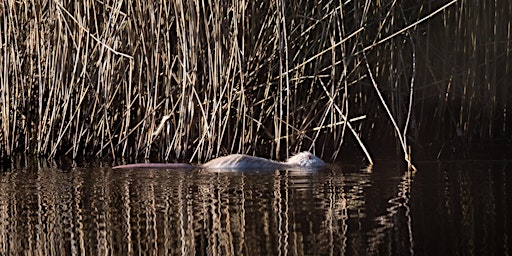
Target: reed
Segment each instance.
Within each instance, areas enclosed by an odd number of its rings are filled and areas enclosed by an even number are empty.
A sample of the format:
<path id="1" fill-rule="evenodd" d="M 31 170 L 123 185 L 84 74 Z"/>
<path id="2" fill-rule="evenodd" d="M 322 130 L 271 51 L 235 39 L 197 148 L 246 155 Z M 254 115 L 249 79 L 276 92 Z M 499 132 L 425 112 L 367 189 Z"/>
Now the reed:
<path id="1" fill-rule="evenodd" d="M 409 3 L 382 1 L 313 2 L 309 1 L 183 1 L 164 2 L 156 1 L 54 1 L 7 1 L 0 5 L 0 24 L 2 28 L 0 57 L 0 152 L 2 159 L 19 153 L 51 157 L 68 155 L 74 158 L 85 155 L 144 158 L 206 160 L 220 154 L 235 152 L 284 158 L 292 152 L 310 150 L 325 158 L 337 158 L 346 143 L 355 143 L 371 163 L 371 155 L 367 145 L 380 144 L 392 136 L 410 161 L 410 146 L 432 140 L 450 141 L 462 137 L 465 141 L 509 139 L 511 121 L 507 109 L 511 101 L 507 86 L 510 82 L 511 19 L 512 8 L 505 0 L 483 3 L 473 0 Z M 363 121 L 348 121 L 366 115 Z"/>

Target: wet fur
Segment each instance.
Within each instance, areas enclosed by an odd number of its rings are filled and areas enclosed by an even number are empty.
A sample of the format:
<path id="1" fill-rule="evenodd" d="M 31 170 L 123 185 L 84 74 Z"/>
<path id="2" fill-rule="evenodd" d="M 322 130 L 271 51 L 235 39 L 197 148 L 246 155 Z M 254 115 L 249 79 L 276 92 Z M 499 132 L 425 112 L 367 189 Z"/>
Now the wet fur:
<path id="1" fill-rule="evenodd" d="M 319 158 L 309 152 L 301 152 L 291 157 L 285 162 L 281 162 L 258 157 L 240 154 L 234 154 L 217 158 L 210 161 L 202 165 L 197 166 L 181 163 L 145 163 L 122 165 L 113 167 L 113 169 L 130 168 L 159 168 L 174 169 L 193 168 L 216 169 L 276 169 L 297 167 L 310 168 L 317 168 L 325 166 L 325 163 Z"/>

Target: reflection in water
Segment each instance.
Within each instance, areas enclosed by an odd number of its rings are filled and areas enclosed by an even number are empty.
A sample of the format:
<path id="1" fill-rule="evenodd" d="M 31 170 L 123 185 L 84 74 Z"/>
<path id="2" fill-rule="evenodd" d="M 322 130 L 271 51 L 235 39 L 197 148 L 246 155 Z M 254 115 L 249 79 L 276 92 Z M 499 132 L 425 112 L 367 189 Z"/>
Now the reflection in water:
<path id="1" fill-rule="evenodd" d="M 382 166 L 371 173 L 348 167 L 308 173 L 292 171 L 246 172 L 242 173 L 228 172 L 149 170 L 130 170 L 114 171 L 109 168 L 77 168 L 67 172 L 49 168 L 31 168 L 2 173 L 0 177 L 0 255 L 32 254 L 49 255 L 88 254 L 107 254 L 126 255 L 143 253 L 153 255 L 314 255 L 423 254 L 503 254 L 509 252 L 510 222 L 507 218 L 511 214 L 508 181 L 511 175 L 505 167 L 489 166 L 478 170 L 474 165 L 424 165 L 412 178 L 401 166 Z"/>
<path id="2" fill-rule="evenodd" d="M 508 218 L 512 217 L 512 190 L 509 182 L 512 178 L 512 174 L 508 163 L 486 163 L 470 162 L 468 163 L 453 163 L 449 165 L 440 164 L 431 168 L 430 175 L 417 175 L 412 191 L 414 203 L 413 215 L 415 219 L 412 229 L 422 231 L 414 233 L 415 248 L 427 255 L 432 251 L 448 255 L 511 255 L 512 221 Z"/>

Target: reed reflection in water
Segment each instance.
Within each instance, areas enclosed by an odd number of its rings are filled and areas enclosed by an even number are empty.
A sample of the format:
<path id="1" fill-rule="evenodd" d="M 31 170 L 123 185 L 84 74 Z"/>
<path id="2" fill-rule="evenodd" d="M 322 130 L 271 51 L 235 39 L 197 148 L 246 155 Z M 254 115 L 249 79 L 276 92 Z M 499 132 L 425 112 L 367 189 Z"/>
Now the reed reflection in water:
<path id="1" fill-rule="evenodd" d="M 505 221 L 510 213 L 510 206 L 503 206 L 504 192 L 510 190 L 501 178 L 489 175 L 483 187 L 486 194 L 465 185 L 472 179 L 471 172 L 461 175 L 461 171 L 439 168 L 425 169 L 413 176 L 403 172 L 401 167 L 389 165 L 377 168 L 371 173 L 349 167 L 307 173 L 294 171 L 244 172 L 228 172 L 149 170 L 112 170 L 108 168 L 77 168 L 67 172 L 49 168 L 23 169 L 2 173 L 0 180 L 0 255 L 36 254 L 40 255 L 97 254 L 204 255 L 301 255 L 408 254 L 455 253 L 466 252 L 468 244 L 478 245 L 484 238 L 474 230 L 484 231 L 487 236 L 499 239 L 485 248 L 498 252 L 503 252 L 509 230 L 496 228 L 496 224 Z M 484 222 L 477 222 L 474 212 L 482 203 L 494 210 L 486 214 Z M 488 197 L 495 199 L 483 203 L 481 199 Z M 439 236 L 446 240 L 433 240 Z"/>

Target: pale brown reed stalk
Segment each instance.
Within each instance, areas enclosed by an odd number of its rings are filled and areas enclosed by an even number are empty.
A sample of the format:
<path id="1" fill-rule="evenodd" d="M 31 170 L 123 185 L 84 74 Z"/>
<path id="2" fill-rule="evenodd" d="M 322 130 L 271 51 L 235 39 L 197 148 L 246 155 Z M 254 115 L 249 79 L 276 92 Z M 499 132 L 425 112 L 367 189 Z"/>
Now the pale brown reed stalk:
<path id="1" fill-rule="evenodd" d="M 307 149 L 334 159 L 344 151 L 346 129 L 350 130 L 351 137 L 371 162 L 370 152 L 362 142 L 379 143 L 375 138 L 382 137 L 381 102 L 374 94 L 366 65 L 370 66 L 391 114 L 397 117 L 396 125 L 400 127 L 401 147 L 408 151 L 408 127 L 420 127 L 433 133 L 432 137 L 450 139 L 452 134 L 471 137 L 477 134 L 484 138 L 510 133 L 510 122 L 508 89 L 510 64 L 510 20 L 501 21 L 498 17 L 509 17 L 512 11 L 499 1 L 482 5 L 482 15 L 467 7 L 472 1 L 451 1 L 439 6 L 428 3 L 402 3 L 398 1 L 370 1 L 326 2 L 320 7 L 309 1 L 193 1 L 183 0 L 171 2 L 147 1 L 124 2 L 76 1 L 6 1 L 2 8 L 2 26 L 0 66 L 0 158 L 23 152 L 51 157 L 69 155 L 74 158 L 86 155 L 168 159 L 179 158 L 194 161 L 204 161 L 218 155 L 236 152 L 281 158 L 294 152 Z M 365 120 L 356 123 L 346 120 L 365 115 Z M 411 61 L 411 47 L 416 53 Z"/>

